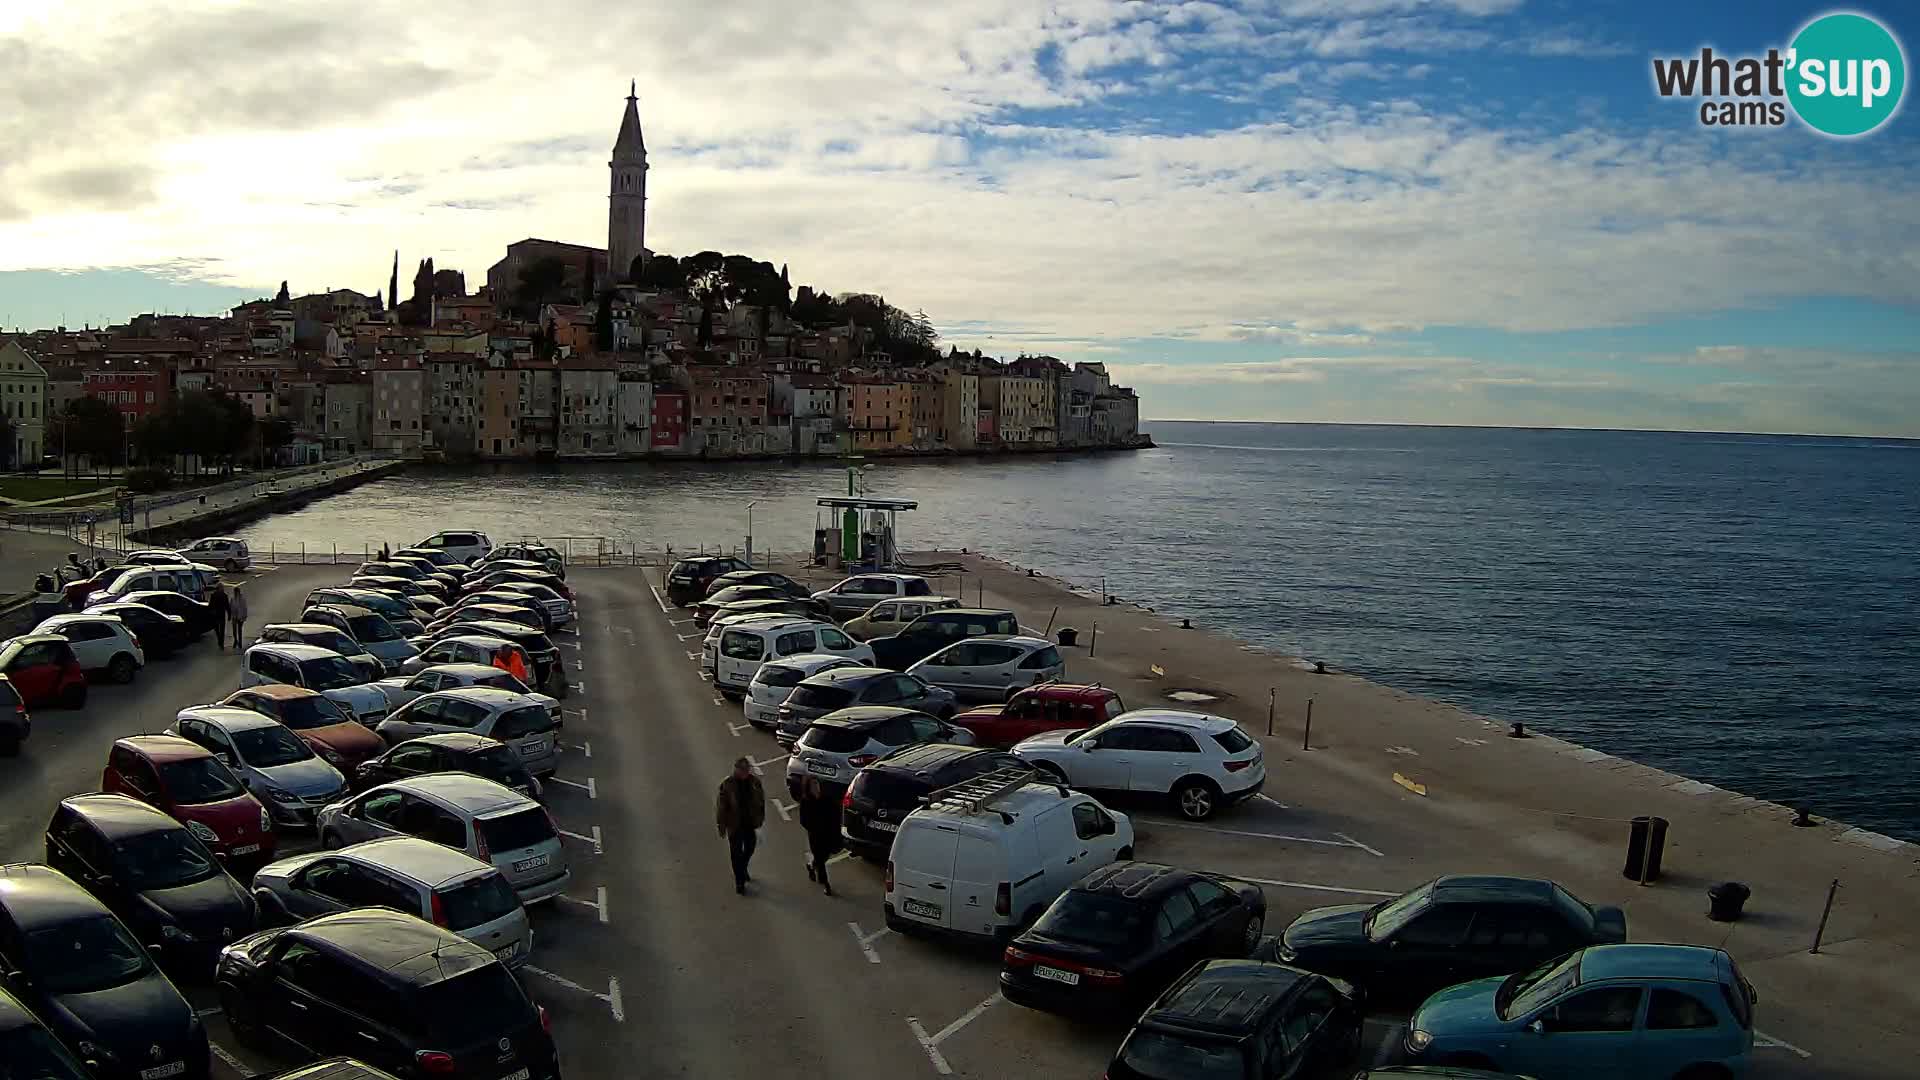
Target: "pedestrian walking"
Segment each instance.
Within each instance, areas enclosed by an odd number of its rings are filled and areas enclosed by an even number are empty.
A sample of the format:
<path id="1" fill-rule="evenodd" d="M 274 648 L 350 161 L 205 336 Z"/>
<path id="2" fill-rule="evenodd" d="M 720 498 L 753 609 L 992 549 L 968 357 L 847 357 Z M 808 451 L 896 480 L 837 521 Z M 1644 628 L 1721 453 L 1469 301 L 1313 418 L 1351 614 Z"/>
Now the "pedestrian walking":
<path id="1" fill-rule="evenodd" d="M 244 627 L 248 617 L 247 601 L 241 587 L 236 583 L 229 602 L 235 650 L 242 648 Z"/>
<path id="2" fill-rule="evenodd" d="M 735 761 L 732 772 L 720 785 L 716 800 L 716 824 L 719 834 L 727 839 L 737 894 L 745 895 L 745 885 L 750 881 L 749 862 L 757 845 L 757 833 L 765 821 L 765 792 L 748 758 L 742 757 Z"/>
<path id="3" fill-rule="evenodd" d="M 227 626 L 232 617 L 232 610 L 230 600 L 224 586 L 216 585 L 208 599 L 214 618 L 213 628 L 216 635 L 217 647 L 224 652 Z"/>
<path id="4" fill-rule="evenodd" d="M 808 869 L 809 879 L 819 882 L 828 896 L 833 895 L 828 873 L 828 862 L 841 849 L 841 801 L 830 797 L 817 776 L 807 775 L 800 794 L 800 821 L 808 839 L 809 854 Z"/>

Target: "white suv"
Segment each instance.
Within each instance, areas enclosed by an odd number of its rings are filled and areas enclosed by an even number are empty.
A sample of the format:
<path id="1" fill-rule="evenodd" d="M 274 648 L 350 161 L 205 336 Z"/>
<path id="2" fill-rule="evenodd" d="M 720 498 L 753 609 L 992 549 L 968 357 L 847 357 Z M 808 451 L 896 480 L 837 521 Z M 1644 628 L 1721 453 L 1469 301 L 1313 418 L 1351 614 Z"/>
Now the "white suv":
<path id="1" fill-rule="evenodd" d="M 76 613 L 50 616 L 33 630 L 34 634 L 54 634 L 67 639 L 80 666 L 90 673 L 103 672 L 110 681 L 129 684 L 145 663 L 145 655 L 137 638 L 120 618 L 111 615 Z"/>
<path id="2" fill-rule="evenodd" d="M 440 532 L 412 546 L 418 548 L 444 552 L 459 562 L 474 565 L 494 547 L 489 538 L 482 532 L 461 530 Z"/>
<path id="3" fill-rule="evenodd" d="M 858 662 L 847 656 L 817 653 L 811 653 L 771 660 L 761 665 L 751 680 L 744 699 L 743 712 L 748 722 L 757 728 L 770 731 L 778 725 L 778 708 L 801 681 L 815 674 L 843 667 L 859 666 Z"/>
<path id="4" fill-rule="evenodd" d="M 192 561 L 210 564 L 229 571 L 245 570 L 251 565 L 250 552 L 245 541 L 232 537 L 209 537 L 198 541 L 192 545 L 178 550 L 178 554 Z"/>
<path id="5" fill-rule="evenodd" d="M 1044 773 L 1063 779 L 1075 789 L 1169 795 L 1180 816 L 1195 821 L 1209 819 L 1219 807 L 1248 798 L 1260 792 L 1266 776 L 1261 746 L 1227 717 L 1166 709 L 1141 709 L 1128 712 L 1097 726 L 1079 731 L 1056 731 L 1033 736 L 1012 747 L 1012 752 Z"/>

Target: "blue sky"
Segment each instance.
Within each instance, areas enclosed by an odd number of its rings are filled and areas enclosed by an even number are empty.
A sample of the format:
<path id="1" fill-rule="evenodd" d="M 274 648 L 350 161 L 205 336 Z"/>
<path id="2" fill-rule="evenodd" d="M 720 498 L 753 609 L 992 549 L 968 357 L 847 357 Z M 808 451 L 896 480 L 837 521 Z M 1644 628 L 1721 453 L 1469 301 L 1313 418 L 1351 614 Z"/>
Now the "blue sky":
<path id="1" fill-rule="evenodd" d="M 1253 0 L 1249 3 L 985 0 L 938 9 L 856 0 L 806 13 L 781 0 L 628 12 L 585 0 L 543 4 L 544 40 L 523 42 L 518 3 L 470 0 L 455 36 L 433 5 L 394 5 L 377 19 L 332 20 L 320 9 L 238 0 L 170 5 L 165 15 L 111 3 L 21 5 L 0 13 L 0 94 L 25 106 L 0 119 L 0 138 L 23 151 L 0 163 L 0 318 L 7 326 L 97 322 L 151 309 L 209 311 L 277 288 L 382 287 L 392 252 L 464 269 L 476 285 L 507 243 L 529 235 L 603 244 L 605 163 L 628 77 L 638 75 L 651 158 L 649 244 L 659 251 L 735 250 L 791 265 L 796 283 L 874 292 L 928 313 L 951 343 L 1009 356 L 1026 350 L 1104 363 L 1141 390 L 1148 417 L 1732 429 L 1920 436 L 1920 135 L 1911 108 L 1866 138 L 1833 141 L 1804 128 L 1702 128 L 1694 103 L 1656 98 L 1651 57 L 1763 52 L 1828 7 L 1787 3 L 1606 4 L 1540 0 Z M 1910 43 L 1920 39 L 1920 13 L 1886 4 L 1858 6 Z"/>

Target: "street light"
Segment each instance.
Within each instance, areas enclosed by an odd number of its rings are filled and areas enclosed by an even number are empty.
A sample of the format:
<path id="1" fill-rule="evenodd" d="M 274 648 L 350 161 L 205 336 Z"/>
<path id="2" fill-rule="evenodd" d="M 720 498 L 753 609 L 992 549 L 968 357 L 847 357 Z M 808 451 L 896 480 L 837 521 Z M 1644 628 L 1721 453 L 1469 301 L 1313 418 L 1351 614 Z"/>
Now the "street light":
<path id="1" fill-rule="evenodd" d="M 757 504 L 757 500 L 749 502 L 746 506 L 747 525 L 746 534 L 746 560 L 750 565 L 753 561 L 753 510 Z"/>

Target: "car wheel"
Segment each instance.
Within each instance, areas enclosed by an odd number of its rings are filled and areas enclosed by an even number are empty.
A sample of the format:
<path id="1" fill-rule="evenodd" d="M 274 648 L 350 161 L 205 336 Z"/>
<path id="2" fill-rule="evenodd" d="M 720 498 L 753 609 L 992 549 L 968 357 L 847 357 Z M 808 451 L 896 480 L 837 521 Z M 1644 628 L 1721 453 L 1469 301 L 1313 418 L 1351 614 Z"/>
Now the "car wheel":
<path id="1" fill-rule="evenodd" d="M 1256 914 L 1249 919 L 1243 934 L 1243 954 L 1250 956 L 1255 952 L 1259 945 L 1264 929 L 1263 916 Z"/>
<path id="2" fill-rule="evenodd" d="M 334 850 L 344 846 L 341 838 L 333 831 L 322 831 L 319 842 L 322 849 Z"/>
<path id="3" fill-rule="evenodd" d="M 240 569 L 237 559 L 229 558 L 225 563 L 224 568 L 229 572 L 233 572 L 237 573 Z"/>
<path id="4" fill-rule="evenodd" d="M 60 703 L 63 708 L 76 709 L 84 707 L 87 697 L 87 686 L 83 681 L 67 687 L 60 695 Z"/>
<path id="5" fill-rule="evenodd" d="M 1133 860 L 1135 854 L 1134 850 L 1131 846 L 1127 846 L 1120 849 L 1116 854 L 1116 861 L 1124 862 Z"/>
<path id="6" fill-rule="evenodd" d="M 271 892 L 261 889 L 255 891 L 255 898 L 262 927 L 277 927 L 291 925 L 294 921 L 279 900 Z"/>
<path id="7" fill-rule="evenodd" d="M 113 683 L 126 684 L 133 682 L 137 668 L 133 657 L 128 654 L 122 653 L 114 656 L 109 663 L 107 672 L 109 678 Z"/>
<path id="8" fill-rule="evenodd" d="M 1216 810 L 1219 798 L 1218 789 L 1209 781 L 1203 778 L 1189 778 L 1180 782 L 1173 791 L 1175 805 L 1181 817 L 1191 821 L 1202 821 L 1211 817 Z"/>

